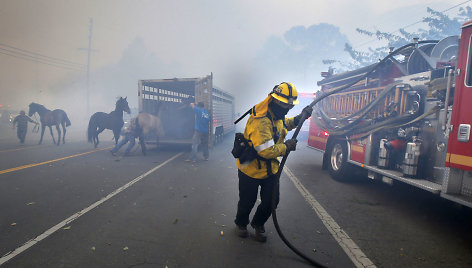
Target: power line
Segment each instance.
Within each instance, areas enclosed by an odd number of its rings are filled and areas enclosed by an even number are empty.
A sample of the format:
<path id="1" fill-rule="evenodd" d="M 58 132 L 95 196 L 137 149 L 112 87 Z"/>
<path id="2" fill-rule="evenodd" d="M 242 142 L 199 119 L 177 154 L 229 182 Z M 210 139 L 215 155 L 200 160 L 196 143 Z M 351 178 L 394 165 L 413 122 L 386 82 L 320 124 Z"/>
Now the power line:
<path id="1" fill-rule="evenodd" d="M 426 18 L 430 18 L 433 16 L 427 16 L 418 21 L 407 25 L 399 28 L 398 30 L 393 31 L 387 34 L 392 34 L 400 31 L 400 29 L 405 29 L 409 27 L 413 26 L 419 23 L 422 23 Z M 443 13 L 448 11 L 465 4 L 472 1 L 472 0 L 468 0 L 463 2 L 446 9 L 442 11 L 439 12 L 442 13 Z M 361 47 L 365 45 L 373 42 L 377 40 L 378 39 L 372 39 L 370 40 L 365 42 L 358 45 L 352 47 Z"/>
<path id="2" fill-rule="evenodd" d="M 82 67 L 80 66 L 76 66 L 63 63 L 59 62 L 52 61 L 34 56 L 29 55 L 24 53 L 21 53 L 7 49 L 0 47 L 0 51 L 8 52 L 11 56 L 15 55 L 27 60 L 44 63 L 47 63 L 52 64 L 58 67 L 63 67 L 79 69 Z M 85 67 L 84 65 L 82 68 Z"/>
<path id="3" fill-rule="evenodd" d="M 42 57 L 48 60 L 55 61 L 62 64 L 73 65 L 84 67 L 85 67 L 85 64 L 76 63 L 71 61 L 61 59 L 52 57 L 45 55 L 39 53 L 33 52 L 15 47 L 8 45 L 0 43 L 0 46 L 7 47 L 7 48 L 17 50 L 21 52 L 13 52 L 16 53 L 24 53 L 34 55 L 31 57 Z"/>
<path id="4" fill-rule="evenodd" d="M 72 62 L 56 58 L 51 57 L 37 53 L 21 49 L 11 46 L 0 43 L 0 54 L 2 54 L 25 60 L 31 61 L 47 65 L 65 69 L 80 71 L 84 71 L 85 65 Z"/>
<path id="5" fill-rule="evenodd" d="M 453 9 L 459 6 L 464 5 L 464 4 L 469 2 L 472 1 L 472 0 L 468 0 L 466 1 L 451 7 L 442 11 L 439 12 L 442 13 L 443 13 Z M 412 26 L 422 22 L 427 18 L 431 18 L 433 16 L 429 16 L 424 18 L 423 19 L 418 21 L 405 26 L 400 28 L 400 29 L 404 29 Z M 400 31 L 398 30 L 395 31 L 391 33 L 394 33 Z"/>
<path id="6" fill-rule="evenodd" d="M 82 69 L 78 69 L 77 67 L 67 66 L 63 66 L 55 64 L 52 62 L 46 62 L 41 59 L 37 58 L 28 57 L 20 54 L 11 54 L 11 51 L 6 50 L 2 48 L 0 48 L 0 50 L 5 50 L 7 52 L 1 51 L 0 52 L 0 54 L 2 54 L 22 59 L 36 62 L 60 68 L 79 71 L 85 71 Z"/>

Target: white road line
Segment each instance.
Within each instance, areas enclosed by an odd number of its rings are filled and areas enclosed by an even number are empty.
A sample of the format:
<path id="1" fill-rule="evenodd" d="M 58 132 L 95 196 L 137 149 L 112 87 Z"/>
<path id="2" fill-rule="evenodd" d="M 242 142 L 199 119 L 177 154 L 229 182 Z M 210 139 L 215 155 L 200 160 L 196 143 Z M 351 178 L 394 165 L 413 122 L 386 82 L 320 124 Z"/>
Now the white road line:
<path id="1" fill-rule="evenodd" d="M 30 240 L 21 246 L 12 251 L 7 253 L 2 257 L 0 259 L 0 266 L 6 262 L 42 240 L 46 238 L 66 225 L 69 224 L 106 201 L 133 185 L 163 166 L 167 164 L 184 153 L 178 153 L 164 162 L 148 171 L 137 177 L 131 181 L 117 189 L 112 192 L 105 197 L 86 208 L 78 212 L 66 219 L 47 230 L 42 234 L 33 239 Z"/>
<path id="2" fill-rule="evenodd" d="M 376 267 L 370 259 L 366 257 L 366 256 L 353 240 L 343 230 L 309 192 L 301 183 L 286 165 L 283 170 L 308 203 L 313 209 L 326 227 L 351 260 L 356 267 L 367 267 L 372 268 Z"/>

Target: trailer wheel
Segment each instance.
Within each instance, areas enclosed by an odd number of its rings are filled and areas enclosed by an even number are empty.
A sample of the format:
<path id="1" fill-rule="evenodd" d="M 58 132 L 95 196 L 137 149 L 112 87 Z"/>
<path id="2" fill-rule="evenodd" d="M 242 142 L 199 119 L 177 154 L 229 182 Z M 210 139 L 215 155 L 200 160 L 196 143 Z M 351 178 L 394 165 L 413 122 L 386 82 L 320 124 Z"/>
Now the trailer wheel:
<path id="1" fill-rule="evenodd" d="M 350 173 L 351 167 L 349 163 L 347 163 L 347 144 L 344 142 L 335 141 L 330 148 L 328 158 L 328 166 L 330 175 L 336 180 L 344 181 L 349 179 L 351 175 Z"/>

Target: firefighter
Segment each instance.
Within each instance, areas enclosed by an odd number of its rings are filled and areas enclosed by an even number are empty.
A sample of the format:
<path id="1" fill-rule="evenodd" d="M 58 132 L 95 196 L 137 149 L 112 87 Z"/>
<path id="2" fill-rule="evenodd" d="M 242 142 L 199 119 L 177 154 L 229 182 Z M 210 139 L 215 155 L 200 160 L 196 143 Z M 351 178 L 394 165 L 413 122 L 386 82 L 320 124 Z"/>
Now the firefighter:
<path id="1" fill-rule="evenodd" d="M 284 156 L 287 152 L 296 150 L 297 139 L 291 139 L 285 140 L 288 131 L 295 128 L 297 126 L 302 114 L 291 118 L 284 118 L 289 110 L 299 103 L 297 99 L 297 89 L 290 83 L 285 82 L 276 85 L 266 99 L 253 107 L 245 128 L 244 137 L 249 143 L 254 156 L 242 156 L 237 159 L 238 174 L 239 180 L 239 199 L 237 207 L 237 212 L 235 220 L 236 228 L 236 234 L 241 237 L 248 237 L 247 225 L 249 224 L 249 215 L 254 206 L 257 199 L 258 191 L 260 186 L 260 197 L 261 201 L 250 223 L 255 231 L 255 240 L 262 242 L 266 242 L 267 238 L 265 231 L 264 225 L 271 215 L 272 201 L 272 195 L 275 194 L 276 206 L 279 201 L 279 188 L 274 193 L 274 185 L 279 165 L 278 157 Z M 311 107 L 307 106 L 301 111 L 311 115 L 312 111 Z M 248 159 L 242 164 L 240 159 Z"/>
<path id="2" fill-rule="evenodd" d="M 12 123 L 13 124 L 13 128 L 15 128 L 15 124 L 17 124 L 17 136 L 19 139 L 21 144 L 23 144 L 24 143 L 27 131 L 27 126 L 28 122 L 35 123 L 33 124 L 38 125 L 38 123 L 33 120 L 24 113 L 26 112 L 22 110 L 19 115 L 15 117 Z"/>

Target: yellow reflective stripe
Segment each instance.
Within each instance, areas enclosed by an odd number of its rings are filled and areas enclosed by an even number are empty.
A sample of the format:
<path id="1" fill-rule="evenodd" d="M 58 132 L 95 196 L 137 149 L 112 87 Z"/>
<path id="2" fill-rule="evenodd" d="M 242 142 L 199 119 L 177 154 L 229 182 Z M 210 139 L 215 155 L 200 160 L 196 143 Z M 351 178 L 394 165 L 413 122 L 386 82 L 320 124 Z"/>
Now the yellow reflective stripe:
<path id="1" fill-rule="evenodd" d="M 351 150 L 357 152 L 363 153 L 364 151 L 364 147 L 362 146 L 355 145 L 351 145 Z"/>
<path id="2" fill-rule="evenodd" d="M 310 135 L 309 138 L 309 140 L 317 141 L 319 142 L 326 143 L 327 141 L 327 137 L 320 137 L 312 135 Z"/>
<path id="3" fill-rule="evenodd" d="M 274 141 L 273 140 L 269 140 L 269 141 L 263 144 L 256 146 L 255 149 L 258 153 L 259 152 L 268 148 L 274 145 Z"/>
<path id="4" fill-rule="evenodd" d="M 450 157 L 449 162 L 455 164 L 459 164 L 459 165 L 472 167 L 472 157 L 463 155 L 455 154 L 448 154 Z"/>

